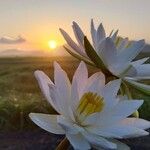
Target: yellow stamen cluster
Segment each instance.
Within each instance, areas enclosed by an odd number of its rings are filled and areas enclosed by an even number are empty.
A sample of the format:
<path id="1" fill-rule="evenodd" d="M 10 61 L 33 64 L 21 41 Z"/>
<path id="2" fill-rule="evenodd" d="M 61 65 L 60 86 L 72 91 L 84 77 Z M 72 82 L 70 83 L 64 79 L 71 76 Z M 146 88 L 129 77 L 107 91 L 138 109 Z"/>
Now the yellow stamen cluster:
<path id="1" fill-rule="evenodd" d="M 101 112 L 104 106 L 104 101 L 103 97 L 100 96 L 95 93 L 89 92 L 87 93 L 86 93 L 83 95 L 77 108 L 78 119 L 80 119 L 80 121 L 85 119 L 85 117 L 89 116 L 89 115 L 97 112 Z"/>

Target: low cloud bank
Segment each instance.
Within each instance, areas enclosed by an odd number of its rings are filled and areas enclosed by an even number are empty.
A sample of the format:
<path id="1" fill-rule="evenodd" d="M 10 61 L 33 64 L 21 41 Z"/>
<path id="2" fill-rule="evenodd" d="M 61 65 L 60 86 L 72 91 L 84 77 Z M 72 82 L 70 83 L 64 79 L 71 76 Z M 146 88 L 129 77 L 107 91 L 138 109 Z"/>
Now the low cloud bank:
<path id="1" fill-rule="evenodd" d="M 26 41 L 26 39 L 21 36 L 19 36 L 16 38 L 9 37 L 7 36 L 3 36 L 5 37 L 1 37 L 0 40 L 0 44 L 17 44 L 22 43 Z"/>

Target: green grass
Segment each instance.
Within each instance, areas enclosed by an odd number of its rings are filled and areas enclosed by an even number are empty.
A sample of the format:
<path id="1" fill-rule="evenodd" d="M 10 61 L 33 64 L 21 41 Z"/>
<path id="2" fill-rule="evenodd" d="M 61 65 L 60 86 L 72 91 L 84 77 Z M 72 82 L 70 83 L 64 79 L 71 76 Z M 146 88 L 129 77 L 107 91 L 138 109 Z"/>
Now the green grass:
<path id="1" fill-rule="evenodd" d="M 58 61 L 67 73 L 70 79 L 72 78 L 73 74 L 79 63 L 80 62 L 71 57 L 57 58 L 46 58 L 42 57 L 38 58 L 14 58 L 0 58 L 0 130 L 19 130 L 33 128 L 34 126 L 28 117 L 29 112 L 53 113 L 56 113 L 48 103 L 43 96 L 39 88 L 36 80 L 34 76 L 34 70 L 42 70 L 53 79 L 53 61 Z M 135 98 L 144 99 L 145 103 L 140 110 L 141 114 L 141 117 L 150 120 L 150 97 L 142 94 L 135 90 L 131 90 Z M 89 67 L 89 72 L 91 74 L 97 71 L 94 67 Z"/>

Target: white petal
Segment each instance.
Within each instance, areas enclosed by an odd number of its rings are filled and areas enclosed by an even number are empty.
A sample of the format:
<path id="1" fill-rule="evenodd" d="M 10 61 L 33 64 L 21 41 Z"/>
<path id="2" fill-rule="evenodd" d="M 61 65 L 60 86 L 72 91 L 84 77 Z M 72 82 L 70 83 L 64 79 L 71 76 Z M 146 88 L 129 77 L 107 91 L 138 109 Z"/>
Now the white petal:
<path id="1" fill-rule="evenodd" d="M 34 123 L 43 129 L 49 132 L 56 134 L 65 134 L 65 131 L 61 128 L 62 127 L 58 125 L 57 120 L 57 115 L 40 114 L 38 114 L 40 113 L 30 113 L 29 116 Z"/>
<path id="2" fill-rule="evenodd" d="M 116 97 L 120 88 L 121 82 L 121 80 L 119 79 L 111 81 L 108 83 L 107 83 L 103 89 L 103 94 L 104 98 L 107 97 Z"/>
<path id="3" fill-rule="evenodd" d="M 128 48 L 127 48 L 124 50 L 119 54 L 120 60 L 120 61 L 125 62 L 129 62 L 133 60 L 142 50 L 145 44 L 145 41 L 143 40 L 141 40 L 137 42 L 133 42 L 133 44 Z"/>
<path id="4" fill-rule="evenodd" d="M 58 90 L 57 90 L 55 85 L 50 84 L 49 86 L 49 90 L 51 99 L 51 102 L 49 103 L 54 103 L 54 107 L 59 114 L 65 114 L 63 115 L 67 114 L 66 109 L 65 111 L 63 106 L 65 105 L 62 105 L 62 101 L 59 94 Z"/>
<path id="5" fill-rule="evenodd" d="M 77 81 L 74 81 L 72 85 L 71 94 L 71 100 L 70 104 L 73 112 L 75 112 L 79 102 L 80 98 L 79 97 L 79 93 L 78 88 Z"/>
<path id="6" fill-rule="evenodd" d="M 53 102 L 54 100 L 55 104 L 55 105 L 57 109 L 55 109 L 59 112 L 58 113 L 63 115 L 67 118 L 72 120 L 75 121 L 75 119 L 72 107 L 71 106 L 71 102 L 67 104 L 62 101 L 62 97 L 61 99 L 60 94 L 57 89 L 55 85 L 49 85 L 50 95 L 50 96 Z"/>
<path id="7" fill-rule="evenodd" d="M 141 65 L 146 62 L 149 58 L 148 56 L 147 58 L 145 58 L 135 61 L 134 60 L 131 64 L 135 67 L 139 65 Z"/>
<path id="8" fill-rule="evenodd" d="M 66 133 L 72 134 L 76 134 L 79 132 L 74 126 L 74 124 L 71 119 L 70 121 L 69 119 L 64 117 L 65 116 L 60 115 L 58 116 L 57 117 L 57 121 L 60 126 L 64 129 Z"/>
<path id="9" fill-rule="evenodd" d="M 145 76 L 150 76 L 150 64 L 142 64 L 144 65 L 139 65 L 135 68 L 137 71 L 137 76 L 140 76 L 138 77 L 142 76 L 140 77 Z"/>
<path id="10" fill-rule="evenodd" d="M 125 48 L 127 47 L 129 40 L 128 42 L 128 38 L 126 38 L 122 40 L 118 48 L 119 51 L 121 51 Z"/>
<path id="11" fill-rule="evenodd" d="M 71 95 L 70 96 L 71 90 L 71 85 L 67 75 L 65 71 L 60 67 L 58 63 L 54 62 L 54 78 L 56 87 L 58 92 L 61 99 L 59 101 L 61 105 L 62 109 L 63 107 L 65 112 L 66 111 L 67 112 L 70 101 Z"/>
<path id="12" fill-rule="evenodd" d="M 117 148 L 116 144 L 115 144 L 111 142 L 110 142 L 104 138 L 100 136 L 95 135 L 93 134 L 83 133 L 85 138 L 93 145 L 102 147 L 108 149 L 106 148 L 111 149 L 116 149 Z"/>
<path id="13" fill-rule="evenodd" d="M 67 43 L 71 48 L 81 55 L 86 57 L 88 56 L 84 53 L 83 52 L 83 51 L 71 38 L 63 29 L 60 29 L 60 31 Z"/>
<path id="14" fill-rule="evenodd" d="M 133 73 L 132 72 L 132 70 L 134 70 L 135 70 L 136 69 L 132 69 L 134 67 L 130 68 L 130 70 L 127 69 L 131 66 L 130 62 L 126 63 L 119 62 L 119 59 L 118 62 L 110 65 L 108 68 L 110 71 L 111 72 L 113 72 L 111 73 L 119 77 L 125 76 L 127 74 L 131 74 L 136 74 L 134 73 L 136 71 L 134 71 L 133 72 Z"/>
<path id="15" fill-rule="evenodd" d="M 80 134 L 72 135 L 74 134 L 66 134 L 67 139 L 69 140 L 74 149 L 81 150 L 87 150 L 91 149 L 91 147 L 87 140 Z"/>
<path id="16" fill-rule="evenodd" d="M 126 121 L 116 124 L 113 125 L 113 124 L 109 126 L 102 126 L 104 127 L 100 126 L 101 127 L 97 126 L 93 127 L 92 126 L 87 128 L 87 130 L 91 133 L 104 137 L 109 138 L 121 138 L 132 137 L 136 137 L 148 135 L 148 132 L 145 131 L 139 128 L 136 127 L 141 125 L 143 129 L 143 126 L 148 126 L 146 122 L 146 124 L 142 126 L 140 123 L 140 125 L 138 125 L 134 126 L 132 121 L 130 124 L 128 119 L 128 123 L 126 119 Z"/>
<path id="17" fill-rule="evenodd" d="M 103 88 L 101 93 L 104 98 L 105 103 L 105 107 L 104 107 L 103 111 L 106 111 L 106 113 L 108 109 L 110 109 L 115 106 L 118 102 L 118 100 L 117 95 L 120 88 L 121 82 L 121 80 L 119 79 L 117 80 L 115 80 L 111 81 L 105 85 L 105 87 Z"/>
<path id="18" fill-rule="evenodd" d="M 105 115 L 108 115 L 107 119 L 110 120 L 108 118 L 109 116 L 109 114 L 112 121 L 116 120 L 117 121 L 121 119 L 123 119 L 127 117 L 137 110 L 143 103 L 143 100 L 129 100 L 131 101 L 127 100 L 123 100 L 125 101 L 119 101 L 118 104 L 113 107 L 112 110 L 109 110 L 111 111 L 107 114 Z"/>
<path id="19" fill-rule="evenodd" d="M 55 100 L 51 98 L 51 95 L 49 86 L 52 85 L 53 85 L 53 83 L 45 73 L 41 71 L 35 71 L 34 76 L 35 74 L 35 76 L 38 81 L 40 87 L 45 97 L 48 101 L 53 107 L 56 111 L 60 113 L 60 111 L 57 104 L 57 100 L 56 102 Z"/>
<path id="20" fill-rule="evenodd" d="M 117 149 L 115 150 L 130 150 L 130 147 L 127 145 L 119 141 L 114 139 L 111 139 L 109 140 L 117 145 Z"/>
<path id="21" fill-rule="evenodd" d="M 79 44 L 83 49 L 84 46 L 84 36 L 85 36 L 83 32 L 79 26 L 76 22 L 73 22 L 73 25 L 72 25 L 75 36 Z"/>
<path id="22" fill-rule="evenodd" d="M 99 55 L 103 61 L 106 66 L 109 66 L 115 63 L 116 63 L 117 59 L 117 51 L 115 46 L 113 42 L 110 38 L 106 38 L 106 40 L 104 40 L 101 44 L 101 48 L 99 49 L 100 51 L 99 50 Z"/>
<path id="23" fill-rule="evenodd" d="M 93 92 L 98 94 L 102 93 L 100 92 L 103 87 L 104 87 L 105 83 L 105 77 L 103 73 L 102 72 L 98 72 L 94 74 L 88 79 L 88 80 L 84 90 L 84 94 L 86 92 Z"/>
<path id="24" fill-rule="evenodd" d="M 103 26 L 102 23 L 101 23 L 98 28 L 97 31 L 97 35 L 96 33 L 97 37 L 97 44 L 99 44 L 100 44 L 102 40 L 106 37 L 105 31 Z M 98 45 L 97 45 L 98 47 L 97 48 L 100 46 Z"/>
<path id="25" fill-rule="evenodd" d="M 117 135 L 123 138 L 127 138 L 136 137 L 145 136 L 149 134 L 149 133 L 143 130 L 132 126 L 116 124 L 117 125 L 113 125 L 108 127 L 105 127 L 98 129 L 104 132 L 107 132 L 112 134 Z"/>
<path id="26" fill-rule="evenodd" d="M 91 21 L 91 33 L 93 44 L 96 51 L 97 49 L 97 35 L 96 37 L 97 32 L 94 26 L 93 19 Z"/>
<path id="27" fill-rule="evenodd" d="M 96 126 L 87 126 L 86 130 L 90 133 L 92 134 L 96 134 L 95 135 L 107 138 L 116 138 L 121 139 L 123 138 L 118 135 L 114 133 L 112 133 L 106 130 L 101 130 L 101 128 L 99 128 Z"/>
<path id="28" fill-rule="evenodd" d="M 134 112 L 142 105 L 143 101 L 141 100 L 126 100 L 122 101 L 119 101 L 117 105 L 116 104 L 113 108 L 106 110 L 108 111 L 103 111 L 99 113 L 94 113 L 96 114 L 91 115 L 88 117 L 87 118 L 84 123 L 86 124 L 95 125 L 96 125 L 102 128 L 103 127 L 109 126 L 117 122 L 118 121 L 120 121 L 124 119 L 130 115 Z"/>
<path id="29" fill-rule="evenodd" d="M 122 122 L 121 120 L 121 124 L 126 125 L 132 126 L 140 129 L 146 129 L 150 128 L 150 121 L 144 120 L 145 119 L 135 118 L 128 118 L 124 119 Z"/>
<path id="30" fill-rule="evenodd" d="M 81 62 L 78 67 L 73 77 L 72 86 L 74 86 L 74 84 L 77 84 L 78 91 L 80 94 L 81 95 L 83 91 L 83 87 L 84 88 L 88 78 L 88 71 L 85 63 L 83 62 Z"/>

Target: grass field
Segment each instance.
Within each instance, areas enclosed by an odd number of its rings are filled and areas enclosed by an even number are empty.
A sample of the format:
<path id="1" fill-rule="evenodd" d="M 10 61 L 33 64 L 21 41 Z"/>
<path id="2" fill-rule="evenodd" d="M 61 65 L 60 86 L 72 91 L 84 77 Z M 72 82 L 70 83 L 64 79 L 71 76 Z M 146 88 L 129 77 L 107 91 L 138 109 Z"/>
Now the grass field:
<path id="1" fill-rule="evenodd" d="M 53 79 L 53 60 L 58 61 L 68 74 L 70 79 L 71 79 L 74 72 L 79 63 L 80 62 L 71 57 L 57 58 L 42 58 L 44 57 L 38 58 L 14 58 L 0 58 L 0 131 L 4 130 L 8 131 L 21 130 L 35 128 L 35 125 L 29 120 L 28 115 L 31 112 L 56 113 L 50 106 L 44 98 L 39 88 L 34 76 L 34 70 L 42 70 L 46 73 Z M 145 102 L 141 109 L 140 108 L 141 117 L 150 120 L 150 97 L 146 95 L 143 95 L 137 91 L 132 89 L 133 96 L 140 99 L 144 97 Z M 89 67 L 90 74 L 97 71 L 95 68 Z"/>

